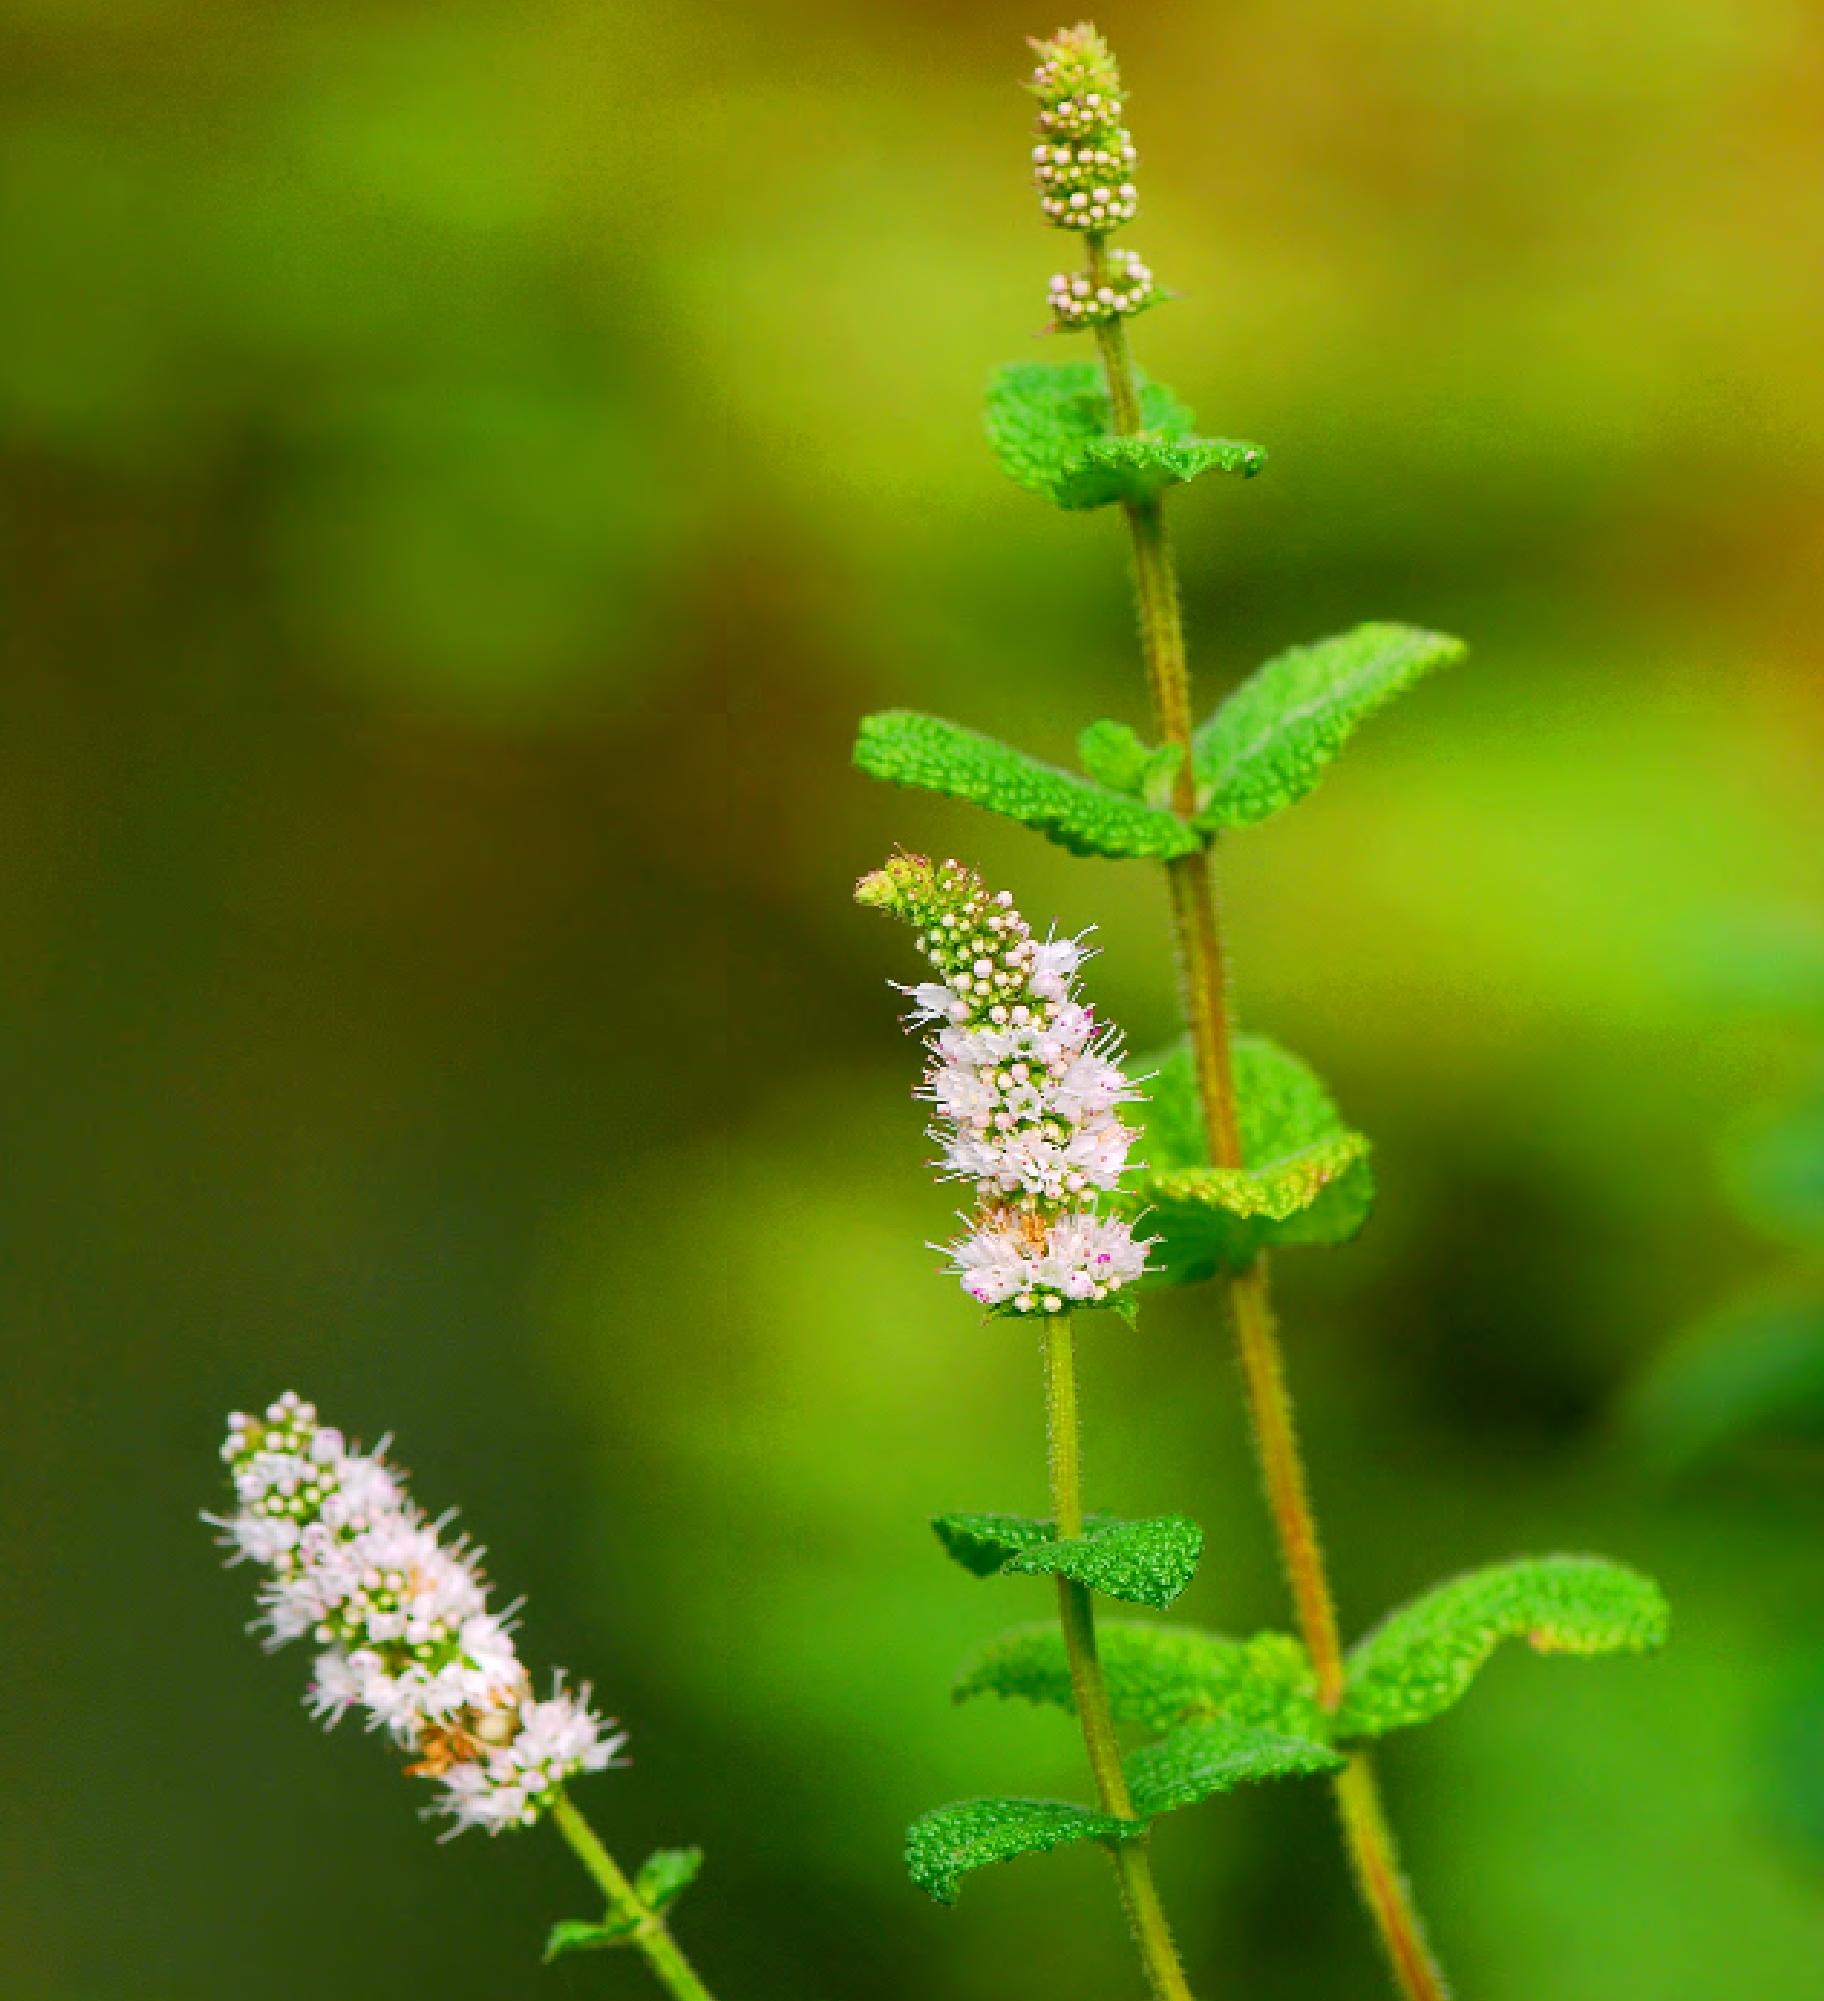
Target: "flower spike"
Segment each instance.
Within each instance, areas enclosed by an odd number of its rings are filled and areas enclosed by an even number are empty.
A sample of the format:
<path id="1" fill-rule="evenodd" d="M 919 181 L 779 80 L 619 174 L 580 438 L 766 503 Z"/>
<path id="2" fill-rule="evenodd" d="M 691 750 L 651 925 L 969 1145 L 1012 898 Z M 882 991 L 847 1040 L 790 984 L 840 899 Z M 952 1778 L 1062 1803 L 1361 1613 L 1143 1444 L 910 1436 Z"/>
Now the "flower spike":
<path id="1" fill-rule="evenodd" d="M 1134 251 L 1106 248 L 1106 237 L 1135 219 L 1138 212 L 1137 149 L 1122 119 L 1124 93 L 1118 67 L 1109 46 L 1091 24 L 1083 23 L 1031 44 L 1040 59 L 1029 84 L 1040 105 L 1032 154 L 1034 181 L 1046 221 L 1087 239 L 1089 270 L 1054 275 L 1049 292 L 1053 333 L 1096 327 L 1137 314 L 1160 300 L 1151 271 Z"/>
<path id="2" fill-rule="evenodd" d="M 921 1094 L 936 1108 L 931 1135 L 940 1144 L 939 1173 L 973 1182 L 979 1204 L 967 1236 L 947 1248 L 963 1289 L 993 1312 L 1025 1313 L 1107 1305 L 1143 1275 L 1150 1239 L 1137 1241 L 1125 1217 L 1100 1213 L 1097 1198 L 1118 1189 L 1136 1136 L 1117 1109 L 1140 1095 L 1121 1068 L 1122 1038 L 1076 998 L 1076 974 L 1086 954 L 1079 939 L 1036 939 L 1007 891 L 989 894 L 977 872 L 951 859 L 939 864 L 902 853 L 860 882 L 856 901 L 909 921 L 938 979 L 912 987 L 909 1026 L 932 1026 L 926 1043 L 931 1059 Z"/>
<path id="3" fill-rule="evenodd" d="M 1132 177 L 1139 155 L 1122 122 L 1123 90 L 1113 53 L 1092 25 L 1084 23 L 1031 44 L 1040 60 L 1028 86 L 1039 99 L 1033 160 L 1035 183 L 1045 217 L 1056 227 L 1101 234 L 1135 219 L 1138 195 Z"/>
<path id="4" fill-rule="evenodd" d="M 234 1563 L 250 1560 L 267 1568 L 256 1629 L 270 1650 L 309 1636 L 320 1647 L 306 1704 L 329 1726 L 354 1709 L 415 1758 L 407 1773 L 436 1781 L 442 1791 L 430 1811 L 450 1816 L 453 1832 L 532 1825 L 555 1804 L 567 1779 L 613 1765 L 626 1737 L 591 1709 L 589 1688 L 568 1692 L 559 1676 L 548 1698 L 538 1699 L 504 1618 L 490 1611 L 478 1552 L 463 1538 L 449 1543 L 410 1498 L 382 1448 L 365 1454 L 319 1420 L 315 1407 L 288 1391 L 259 1415 L 232 1414 L 222 1449 L 239 1506 L 233 1516 L 210 1517 Z"/>

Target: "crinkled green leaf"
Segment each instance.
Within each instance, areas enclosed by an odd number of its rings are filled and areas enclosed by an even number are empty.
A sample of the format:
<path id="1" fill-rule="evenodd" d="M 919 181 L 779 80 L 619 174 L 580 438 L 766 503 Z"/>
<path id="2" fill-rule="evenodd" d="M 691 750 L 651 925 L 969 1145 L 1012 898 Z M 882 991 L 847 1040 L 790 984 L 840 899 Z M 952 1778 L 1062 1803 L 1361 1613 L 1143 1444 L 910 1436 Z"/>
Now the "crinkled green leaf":
<path id="1" fill-rule="evenodd" d="M 1220 1718 L 1292 1736 L 1323 1737 L 1327 1727 L 1316 1698 L 1315 1679 L 1303 1647 L 1289 1635 L 1267 1632 L 1243 1641 L 1184 1626 L 1101 1618 L 1097 1624 L 1098 1648 L 1111 1709 L 1116 1721 L 1137 1723 L 1161 1732 L 1187 1720 Z M 982 1645 L 968 1658 L 952 1687 L 956 1702 L 987 1694 L 1073 1710 L 1074 1700 L 1063 1636 L 1054 1621 L 1015 1628 Z"/>
<path id="2" fill-rule="evenodd" d="M 1083 1536 L 1059 1540 L 1049 1520 L 1001 1514 L 951 1514 L 937 1519 L 932 1526 L 949 1554 L 976 1576 L 1010 1573 L 1062 1575 L 1104 1595 L 1163 1609 L 1181 1593 L 1194 1574 L 1202 1546 L 1202 1530 L 1184 1517 L 1165 1516 L 1130 1522 L 1099 1514 L 1087 1519 Z"/>
<path id="3" fill-rule="evenodd" d="M 1146 1186 L 1150 1201 L 1167 1216 L 1181 1209 L 1215 1208 L 1232 1217 L 1282 1222 L 1309 1208 L 1330 1185 L 1370 1152 L 1365 1135 L 1346 1131 L 1295 1152 L 1260 1170 L 1199 1168 L 1152 1173 Z"/>
<path id="4" fill-rule="evenodd" d="M 1251 476 L 1264 466 L 1266 455 L 1257 445 L 1196 435 L 1192 414 L 1167 388 L 1140 381 L 1141 435 L 1117 436 L 1101 371 L 1094 362 L 1012 364 L 998 371 L 990 385 L 987 402 L 987 433 L 1005 472 L 1019 484 L 1072 511 L 1146 497 L 1214 470 Z"/>
<path id="5" fill-rule="evenodd" d="M 1189 1041 L 1133 1066 L 1145 1081 L 1143 1168 L 1130 1175 L 1124 1199 L 1147 1233 L 1161 1238 L 1151 1254 L 1157 1280 L 1178 1285 L 1246 1267 L 1262 1250 L 1276 1246 L 1343 1243 L 1359 1231 L 1371 1211 L 1374 1192 L 1368 1140 L 1345 1126 L 1327 1092 L 1309 1067 L 1264 1037 L 1239 1036 L 1232 1051 L 1240 1134 L 1246 1169 L 1215 1169 L 1210 1165 Z"/>
<path id="6" fill-rule="evenodd" d="M 613 1917 L 604 1921 L 565 1920 L 555 1923 L 549 1931 L 543 1954 L 543 1962 L 549 1964 L 561 1957 L 574 1952 L 603 1949 L 624 1943 L 636 1931 L 639 1920 L 631 1915 Z"/>
<path id="7" fill-rule="evenodd" d="M 1502 1639 L 1523 1638 L 1538 1652 L 1588 1655 L 1649 1652 L 1665 1642 L 1669 1613 L 1663 1594 L 1652 1579 L 1612 1561 L 1588 1556 L 1554 1556 L 1501 1563 L 1457 1577 L 1393 1613 L 1349 1654 L 1347 1688 L 1335 1725 L 1339 1739 L 1373 1737 L 1428 1721 L 1457 1703 Z"/>
<path id="8" fill-rule="evenodd" d="M 1466 650 L 1461 640 L 1398 624 L 1371 623 L 1277 656 L 1246 680 L 1195 734 L 1194 763 L 1200 806 L 1197 824 L 1211 830 L 1257 823 L 1304 797 L 1361 722 L 1428 672 L 1460 659 Z"/>
<path id="9" fill-rule="evenodd" d="M 981 1867 L 1083 1841 L 1124 1841 L 1144 1832 L 1144 1821 L 1118 1819 L 1079 1805 L 1061 1801 L 1015 1798 L 967 1800 L 922 1815 L 907 1831 L 906 1864 L 913 1881 L 940 1903 L 954 1903 L 961 1877 Z"/>
<path id="10" fill-rule="evenodd" d="M 1055 1541 L 1055 1527 L 1051 1520 L 999 1513 L 952 1513 L 935 1519 L 931 1525 L 949 1555 L 972 1574 L 982 1577 L 998 1574 L 1010 1559 L 1032 1546 Z"/>
<path id="11" fill-rule="evenodd" d="M 1215 471 L 1251 477 L 1264 466 L 1266 455 L 1260 447 L 1244 441 L 1188 436 L 1175 438 L 1145 434 L 1131 437 L 1105 437 L 1089 443 L 1063 470 L 1051 495 L 1062 508 L 1084 511 L 1114 502 L 1143 500 L 1173 485 L 1186 484 L 1205 473 Z"/>
<path id="12" fill-rule="evenodd" d="M 1291 1737 L 1227 1719 L 1195 1721 L 1173 1729 L 1158 1742 L 1136 1751 L 1123 1761 L 1134 1808 L 1145 1818 L 1186 1806 L 1243 1784 L 1283 1777 L 1302 1776 L 1338 1770 L 1346 1761 L 1327 1745 L 1309 1738 Z"/>
<path id="13" fill-rule="evenodd" d="M 1109 789 L 944 719 L 909 711 L 886 711 L 863 718 L 853 755 L 855 764 L 870 776 L 968 801 L 1026 825 L 1074 853 L 1111 858 L 1167 859 L 1196 850 L 1203 838 L 1172 813 Z"/>
<path id="14" fill-rule="evenodd" d="M 1658 1359 L 1633 1393 L 1628 1412 L 1629 1428 L 1646 1455 L 1668 1470 L 1683 1470 L 1730 1447 L 1753 1442 L 1787 1442 L 1812 1447 L 1824 1441 L 1824 1285 L 1797 1281 L 1736 1298 L 1690 1329 Z"/>
<path id="15" fill-rule="evenodd" d="M 703 1849 L 693 1846 L 679 1849 L 662 1849 L 652 1852 L 641 1866 L 635 1882 L 636 1893 L 653 1911 L 662 1911 L 675 1901 L 699 1874 L 704 1858 Z"/>
<path id="16" fill-rule="evenodd" d="M 1772 1237 L 1804 1250 L 1824 1248 L 1824 1085 L 1794 1104 L 1759 1118 L 1734 1135 L 1723 1150 L 1722 1168 L 1725 1190 L 1743 1218 Z"/>
<path id="17" fill-rule="evenodd" d="M 1193 1522 L 1181 1516 L 1163 1516 L 1090 1529 L 1081 1537 L 1034 1544 L 1009 1559 L 1002 1567 L 1006 1573 L 1055 1574 L 1109 1597 L 1162 1609 L 1173 1603 L 1193 1578 L 1203 1546 L 1203 1531 Z"/>

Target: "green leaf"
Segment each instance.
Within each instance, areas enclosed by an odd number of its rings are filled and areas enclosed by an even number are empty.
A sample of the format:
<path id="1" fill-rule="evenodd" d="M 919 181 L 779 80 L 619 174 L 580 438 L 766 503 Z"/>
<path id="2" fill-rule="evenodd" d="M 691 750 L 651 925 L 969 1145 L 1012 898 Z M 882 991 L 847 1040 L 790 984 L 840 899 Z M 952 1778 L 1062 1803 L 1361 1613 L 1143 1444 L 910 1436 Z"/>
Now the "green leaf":
<path id="1" fill-rule="evenodd" d="M 1002 1566 L 1005 1573 L 1056 1574 L 1110 1598 L 1165 1609 L 1179 1596 L 1193 1578 L 1204 1542 L 1201 1528 L 1183 1516 L 1165 1516 L 1089 1529 L 1083 1536 L 1033 1545 L 1012 1557 Z"/>
<path id="2" fill-rule="evenodd" d="M 1185 754 L 1181 744 L 1151 746 L 1128 724 L 1105 719 L 1089 724 L 1078 737 L 1078 755 L 1085 772 L 1098 784 L 1162 809 L 1169 809 L 1176 775 Z"/>
<path id="3" fill-rule="evenodd" d="M 1103 1618 L 1097 1622 L 1098 1647 L 1112 1713 L 1118 1722 L 1133 1722 L 1161 1732 L 1187 1720 L 1220 1718 L 1294 1736 L 1322 1737 L 1327 1727 L 1316 1698 L 1315 1679 L 1302 1646 L 1288 1634 L 1264 1633 L 1247 1640 L 1230 1639 L 1190 1627 Z M 964 1664 L 951 1691 L 955 1702 L 989 1694 L 1073 1711 L 1074 1699 L 1062 1635 L 1054 1621 L 1012 1629 L 977 1649 Z"/>
<path id="4" fill-rule="evenodd" d="M 1055 1540 L 1055 1529 L 1051 1520 L 996 1513 L 955 1513 L 936 1518 L 931 1525 L 950 1557 L 980 1578 L 999 1573 L 1010 1559 L 1028 1548 Z"/>
<path id="5" fill-rule="evenodd" d="M 1372 1208 L 1374 1189 L 1368 1140 L 1345 1126 L 1319 1079 L 1303 1063 L 1264 1037 L 1238 1036 L 1233 1043 L 1233 1067 L 1244 1169 L 1210 1167 L 1190 1044 L 1183 1040 L 1161 1056 L 1136 1063 L 1135 1074 L 1147 1077 L 1142 1168 L 1130 1176 L 1124 1202 L 1146 1231 L 1161 1238 L 1152 1253 L 1157 1281 L 1180 1285 L 1246 1266 L 1267 1247 L 1343 1243 L 1360 1231 Z"/>
<path id="6" fill-rule="evenodd" d="M 1629 1429 L 1645 1454 L 1666 1471 L 1686 1470 L 1732 1446 L 1759 1441 L 1814 1446 L 1824 1441 L 1824 1288 L 1801 1281 L 1740 1296 L 1690 1329 L 1657 1360 L 1633 1393 L 1628 1412 Z"/>
<path id="7" fill-rule="evenodd" d="M 977 1576 L 1020 1573 L 1061 1575 L 1108 1596 L 1164 1609 L 1181 1593 L 1194 1574 L 1202 1546 L 1202 1530 L 1184 1517 L 1166 1516 L 1127 1522 L 1103 1514 L 1090 1517 L 1080 1538 L 1058 1539 L 1052 1521 L 1000 1514 L 952 1514 L 934 1520 L 933 1527 L 950 1556 Z"/>
<path id="8" fill-rule="evenodd" d="M 1078 736 L 1078 759 L 1091 779 L 1107 788 L 1134 797 L 1141 796 L 1144 780 L 1153 756 L 1153 748 L 1129 725 L 1104 718 L 1088 725 Z"/>
<path id="9" fill-rule="evenodd" d="M 1245 681 L 1196 733 L 1193 753 L 1200 803 L 1197 825 L 1213 830 L 1261 821 L 1305 796 L 1360 723 L 1426 673 L 1462 658 L 1466 648 L 1455 638 L 1396 624 L 1371 623 L 1277 656 Z"/>
<path id="10" fill-rule="evenodd" d="M 554 1924 L 548 1934 L 542 1962 L 548 1964 L 569 1953 L 605 1949 L 625 1942 L 637 1928 L 638 1919 L 630 1915 L 614 1917 L 602 1922 L 575 1920 L 560 1921 Z"/>
<path id="11" fill-rule="evenodd" d="M 699 1874 L 704 1858 L 703 1849 L 693 1846 L 679 1849 L 659 1849 L 649 1855 L 639 1870 L 635 1884 L 636 1893 L 653 1911 L 662 1911 L 674 1902 Z"/>
<path id="12" fill-rule="evenodd" d="M 1106 857 L 1165 859 L 1191 852 L 1202 844 L 1201 837 L 1172 813 L 1105 788 L 978 733 L 936 717 L 908 711 L 886 711 L 863 719 L 853 754 L 856 765 L 871 776 L 974 803 L 1034 829 L 1075 854 Z"/>
<path id="13" fill-rule="evenodd" d="M 914 1882 L 940 1903 L 953 1904 L 962 1876 L 983 1866 L 1088 1840 L 1107 1842 L 1129 1840 L 1144 1832 L 1143 1821 L 1118 1819 L 1069 1802 L 1014 1798 L 972 1800 L 940 1808 L 921 1816 L 908 1830 L 905 1863 Z"/>
<path id="14" fill-rule="evenodd" d="M 1345 1700 L 1335 1722 L 1338 1739 L 1373 1737 L 1428 1721 L 1457 1703 L 1502 1639 L 1523 1638 L 1538 1652 L 1587 1655 L 1648 1652 L 1665 1643 L 1669 1615 L 1664 1596 L 1652 1579 L 1618 1564 L 1594 1557 L 1554 1556 L 1500 1563 L 1456 1578 L 1394 1613 L 1350 1652 Z"/>
<path id="15" fill-rule="evenodd" d="M 1006 473 L 1019 484 L 1072 511 L 1147 497 L 1213 470 L 1251 476 L 1264 466 L 1266 454 L 1257 446 L 1239 441 L 1198 437 L 1191 412 L 1166 388 L 1140 380 L 1141 435 L 1117 436 L 1101 370 L 1092 362 L 1014 364 L 997 371 L 988 391 L 987 425 L 990 441 Z"/>
<path id="16" fill-rule="evenodd" d="M 1135 1811 L 1147 1817 L 1192 1804 L 1245 1783 L 1333 1771 L 1342 1767 L 1346 1760 L 1320 1741 L 1285 1736 L 1227 1719 L 1192 1722 L 1176 1728 L 1158 1742 L 1134 1752 L 1123 1762 Z"/>

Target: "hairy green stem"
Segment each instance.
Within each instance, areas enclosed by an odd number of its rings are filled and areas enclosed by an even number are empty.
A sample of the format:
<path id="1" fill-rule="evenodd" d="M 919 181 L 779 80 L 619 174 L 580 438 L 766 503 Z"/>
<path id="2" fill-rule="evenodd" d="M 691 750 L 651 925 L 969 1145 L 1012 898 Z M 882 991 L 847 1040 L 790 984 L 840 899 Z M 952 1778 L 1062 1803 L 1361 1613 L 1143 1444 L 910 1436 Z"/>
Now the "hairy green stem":
<path id="1" fill-rule="evenodd" d="M 661 1914 L 645 1902 L 568 1796 L 560 1793 L 550 1813 L 555 1825 L 605 1897 L 610 1917 L 633 1921 L 629 1939 L 643 1954 L 657 1979 L 675 2001 L 714 2001 L 712 1996 L 672 1936 Z"/>
<path id="2" fill-rule="evenodd" d="M 1084 1586 L 1058 1578 L 1060 1619 L 1076 1708 L 1102 1812 L 1116 1819 L 1136 1819 L 1124 1772 L 1098 1653 L 1091 1595 Z M 1059 1538 L 1077 1538 L 1083 1529 L 1080 1433 L 1072 1315 L 1066 1310 L 1047 1319 L 1043 1332 L 1052 1510 Z M 1145 1833 L 1110 1845 L 1110 1853 L 1133 1936 L 1156 2001 L 1191 2001 L 1191 1993 L 1177 1955 L 1152 1874 Z"/>
<path id="3" fill-rule="evenodd" d="M 1395 1978 L 1402 1992 L 1420 2001 L 1449 2001 L 1450 1991 L 1428 1945 L 1398 1859 L 1397 1847 L 1383 1808 L 1373 1766 L 1366 1752 L 1357 1750 L 1334 1782 L 1334 1791 L 1355 1875 L 1363 1900 L 1374 1914 Z"/>
<path id="4" fill-rule="evenodd" d="M 1283 1355 L 1271 1311 L 1265 1256 L 1227 1281 L 1250 1417 L 1267 1498 L 1302 1637 L 1311 1656 L 1322 1704 L 1333 1711 L 1343 1698 L 1344 1666 L 1337 1617 L 1298 1441 Z M 1245 1166 L 1240 1145 L 1223 945 L 1213 869 L 1207 849 L 1167 862 L 1178 959 L 1208 1148 L 1214 1166 Z M 1174 807 L 1185 818 L 1195 811 L 1192 702 L 1178 587 L 1160 498 L 1123 503 L 1132 543 L 1141 642 L 1158 734 L 1182 753 L 1175 780 Z M 1430 1952 L 1398 1856 L 1367 1753 L 1357 1752 L 1335 1782 L 1336 1799 L 1356 1879 L 1406 2001 L 1448 2001 L 1448 1988 Z M 1138 392 L 1124 324 L 1119 319 L 1096 327 L 1116 432 L 1131 436 L 1141 429 Z M 1093 234 L 1088 241 L 1090 275 L 1100 285 L 1106 266 L 1105 243 Z"/>

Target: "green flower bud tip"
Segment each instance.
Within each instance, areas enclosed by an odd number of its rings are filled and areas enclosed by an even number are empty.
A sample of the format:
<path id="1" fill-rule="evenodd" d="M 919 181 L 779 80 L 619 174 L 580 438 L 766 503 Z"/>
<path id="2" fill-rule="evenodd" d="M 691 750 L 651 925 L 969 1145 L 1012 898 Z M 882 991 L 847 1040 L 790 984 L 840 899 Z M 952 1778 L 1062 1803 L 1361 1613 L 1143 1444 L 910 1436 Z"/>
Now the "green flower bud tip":
<path id="1" fill-rule="evenodd" d="M 1082 117 L 1103 125 L 1117 123 L 1121 109 L 1122 86 L 1118 66 L 1109 45 L 1090 22 L 1059 30 L 1048 39 L 1028 38 L 1039 60 L 1029 85 L 1043 107 L 1040 118 L 1065 108 L 1066 122 Z"/>
<path id="2" fill-rule="evenodd" d="M 855 900 L 864 907 L 878 909 L 921 927 L 944 926 L 946 916 L 952 925 L 987 901 L 987 893 L 978 872 L 950 858 L 937 865 L 923 857 L 902 852 L 892 856 L 883 867 L 864 876 L 856 885 Z"/>
<path id="3" fill-rule="evenodd" d="M 1106 267 L 1099 283 L 1089 273 L 1056 273 L 1050 282 L 1049 295 L 1054 331 L 1079 329 L 1134 315 L 1158 300 L 1152 270 L 1132 251 L 1114 247 L 1107 254 Z"/>

